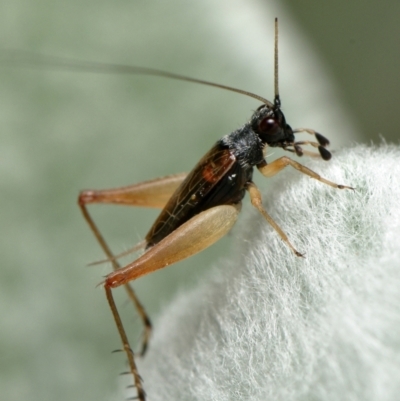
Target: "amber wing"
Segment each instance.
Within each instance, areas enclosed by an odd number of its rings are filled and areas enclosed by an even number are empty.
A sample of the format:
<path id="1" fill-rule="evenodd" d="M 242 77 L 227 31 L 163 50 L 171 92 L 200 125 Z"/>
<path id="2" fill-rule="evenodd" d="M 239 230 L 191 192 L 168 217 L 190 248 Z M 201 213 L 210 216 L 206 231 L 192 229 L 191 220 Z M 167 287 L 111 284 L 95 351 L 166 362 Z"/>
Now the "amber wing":
<path id="1" fill-rule="evenodd" d="M 235 157 L 230 150 L 217 142 L 203 157 L 185 179 L 172 196 L 147 234 L 146 239 L 149 247 L 157 243 L 185 222 L 195 215 L 215 205 L 213 193 L 221 180 L 229 171 L 236 161 Z"/>

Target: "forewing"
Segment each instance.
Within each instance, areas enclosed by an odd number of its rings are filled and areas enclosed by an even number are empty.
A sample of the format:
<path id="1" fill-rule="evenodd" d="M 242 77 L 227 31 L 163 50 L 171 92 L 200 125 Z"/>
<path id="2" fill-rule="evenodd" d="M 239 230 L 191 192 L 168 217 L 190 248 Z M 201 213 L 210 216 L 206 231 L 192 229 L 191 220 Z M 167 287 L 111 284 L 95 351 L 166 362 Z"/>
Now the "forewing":
<path id="1" fill-rule="evenodd" d="M 207 196 L 235 163 L 236 159 L 229 149 L 218 143 L 205 154 L 174 193 L 160 214 L 147 235 L 146 240 L 150 246 L 157 243 L 194 215 L 202 211 L 201 207 L 204 200 Z"/>

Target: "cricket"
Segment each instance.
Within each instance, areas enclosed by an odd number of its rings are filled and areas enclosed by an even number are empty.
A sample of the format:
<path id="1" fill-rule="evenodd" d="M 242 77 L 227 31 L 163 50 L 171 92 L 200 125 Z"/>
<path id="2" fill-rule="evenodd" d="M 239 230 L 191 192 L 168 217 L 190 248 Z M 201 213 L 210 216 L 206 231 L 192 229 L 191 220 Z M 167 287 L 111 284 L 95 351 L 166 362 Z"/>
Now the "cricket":
<path id="1" fill-rule="evenodd" d="M 281 109 L 278 80 L 278 19 L 275 20 L 274 71 L 274 95 L 273 102 L 253 93 L 232 87 L 155 69 L 125 65 L 73 61 L 55 57 L 37 57 L 20 52 L 11 55 L 10 62 L 14 65 L 43 68 L 132 75 L 141 74 L 161 77 L 223 89 L 253 98 L 262 103 L 242 127 L 219 139 L 188 173 L 175 174 L 123 187 L 97 190 L 93 189 L 81 191 L 78 197 L 78 204 L 84 218 L 104 253 L 106 262 L 110 262 L 113 269 L 99 285 L 103 286 L 122 344 L 121 350 L 126 354 L 129 365 L 128 373 L 133 379 L 132 387 L 136 392 L 135 400 L 146 401 L 146 395 L 143 383 L 135 361 L 136 356 L 131 347 L 113 296 L 113 289 L 123 286 L 142 320 L 144 327 L 140 356 L 144 356 L 147 350 L 152 329 L 151 321 L 130 283 L 143 276 L 183 260 L 204 250 L 219 240 L 232 229 L 241 210 L 242 200 L 248 192 L 252 204 L 296 257 L 304 256 L 291 242 L 286 234 L 263 207 L 261 192 L 252 180 L 255 167 L 265 177 L 272 177 L 289 166 L 310 177 L 336 189 L 353 189 L 352 187 L 335 183 L 326 179 L 288 156 L 282 156 L 270 162 L 265 161 L 268 148 L 279 148 L 299 156 L 305 155 L 330 160 L 332 154 L 326 149 L 330 141 L 319 133 L 309 128 L 290 128 Z M 121 254 L 114 254 L 90 214 L 88 209 L 90 204 L 112 204 L 154 208 L 162 210 L 142 241 Z M 140 256 L 124 267 L 117 261 L 122 257 L 141 250 Z M 304 133 L 313 136 L 312 140 L 296 140 L 295 134 Z M 302 149 L 306 146 L 317 150 Z"/>

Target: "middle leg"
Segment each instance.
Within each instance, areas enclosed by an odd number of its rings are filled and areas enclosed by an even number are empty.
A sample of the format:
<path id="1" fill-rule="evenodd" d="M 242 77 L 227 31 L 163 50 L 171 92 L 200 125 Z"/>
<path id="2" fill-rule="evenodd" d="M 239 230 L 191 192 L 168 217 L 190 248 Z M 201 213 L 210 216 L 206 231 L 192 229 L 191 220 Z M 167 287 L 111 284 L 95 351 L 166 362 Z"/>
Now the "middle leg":
<path id="1" fill-rule="evenodd" d="M 286 243 L 296 256 L 303 257 L 303 254 L 296 250 L 289 240 L 287 236 L 284 232 L 279 226 L 265 210 L 262 205 L 262 199 L 260 191 L 257 187 L 253 182 L 249 182 L 246 188 L 250 195 L 252 205 L 259 211 L 268 222 L 275 230 L 284 242 Z"/>

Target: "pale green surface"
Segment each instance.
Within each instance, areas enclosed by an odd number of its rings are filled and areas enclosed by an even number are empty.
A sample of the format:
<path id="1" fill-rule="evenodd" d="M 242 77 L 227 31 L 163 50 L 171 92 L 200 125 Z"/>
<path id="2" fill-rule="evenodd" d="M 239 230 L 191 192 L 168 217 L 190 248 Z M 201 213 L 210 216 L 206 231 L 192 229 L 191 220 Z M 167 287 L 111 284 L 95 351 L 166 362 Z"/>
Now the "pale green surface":
<path id="1" fill-rule="evenodd" d="M 296 248 L 306 253 L 304 258 L 295 257 L 272 229 L 260 221 L 256 212 L 243 216 L 238 228 L 243 237 L 234 239 L 235 255 L 231 260 L 219 263 L 212 276 L 208 277 L 194 290 L 177 298 L 160 318 L 149 353 L 140 368 L 151 401 L 177 400 L 202 401 L 206 399 L 222 401 L 240 400 L 263 401 L 267 400 L 288 401 L 398 401 L 400 389 L 400 248 L 398 244 L 400 233 L 400 146 L 357 146 L 341 149 L 330 163 L 313 162 L 310 167 L 335 181 L 356 186 L 356 191 L 334 189 L 303 176 L 300 180 L 296 171 L 287 170 L 281 174 L 281 180 L 272 180 L 271 191 L 265 204 L 288 234 Z"/>
<path id="2" fill-rule="evenodd" d="M 2 194 L 1 223 L 2 227 L 0 285 L 0 386 L 3 400 L 107 400 L 117 387 L 117 373 L 125 369 L 122 356 L 109 353 L 120 345 L 101 287 L 94 289 L 109 267 L 84 268 L 86 263 L 103 257 L 79 213 L 75 200 L 80 189 L 118 186 L 189 169 L 218 138 L 243 124 L 258 104 L 250 99 L 216 90 L 150 78 L 129 78 L 55 72 L 42 72 L 8 68 L 0 70 L 0 182 Z M 0 46 L 22 49 L 86 60 L 119 62 L 162 68 L 247 89 L 272 98 L 272 58 L 271 54 L 274 10 L 262 7 L 263 2 L 235 2 L 236 9 L 221 2 L 192 3 L 175 1 L 151 3 L 143 1 L 59 1 L 34 1 L 8 0 L 0 5 Z M 352 123 L 336 109 L 331 98 L 320 100 L 327 77 L 321 75 L 309 50 L 301 57 L 303 48 L 297 46 L 291 20 L 281 12 L 281 92 L 286 114 L 293 126 L 304 125 L 319 129 L 336 144 L 344 145 L 356 137 Z M 152 317 L 180 285 L 190 285 L 217 257 L 228 253 L 229 238 L 215 249 L 143 280 L 135 286 Z M 154 211 L 138 211 L 103 206 L 97 208 L 96 216 L 115 250 L 122 251 L 144 235 L 155 216 Z M 118 300 L 134 341 L 139 335 L 132 327 L 139 322 L 122 295 Z M 247 8 L 258 9 L 258 18 L 248 20 Z"/>

